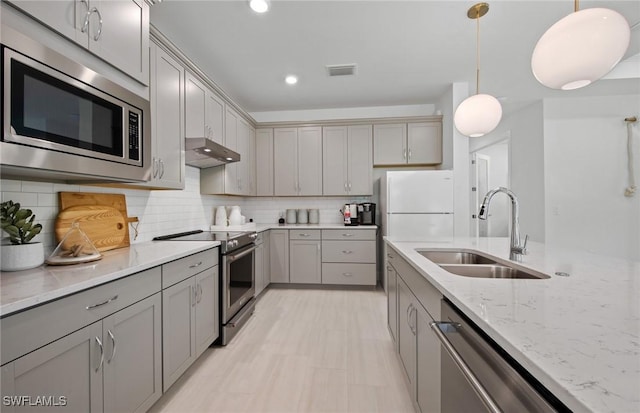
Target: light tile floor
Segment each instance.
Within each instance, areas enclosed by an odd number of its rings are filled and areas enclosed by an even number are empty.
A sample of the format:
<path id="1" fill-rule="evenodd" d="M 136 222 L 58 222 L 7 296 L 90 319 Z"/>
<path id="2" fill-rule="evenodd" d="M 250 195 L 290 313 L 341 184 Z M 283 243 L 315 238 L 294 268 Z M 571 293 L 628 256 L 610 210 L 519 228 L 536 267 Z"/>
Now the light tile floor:
<path id="1" fill-rule="evenodd" d="M 260 299 L 254 315 L 242 330 L 227 347 L 210 347 L 149 412 L 153 413 L 188 412 L 380 412 L 398 413 L 414 411 L 404 380 L 402 367 L 393 347 L 386 321 L 386 297 L 383 291 L 291 289 L 268 289 Z"/>

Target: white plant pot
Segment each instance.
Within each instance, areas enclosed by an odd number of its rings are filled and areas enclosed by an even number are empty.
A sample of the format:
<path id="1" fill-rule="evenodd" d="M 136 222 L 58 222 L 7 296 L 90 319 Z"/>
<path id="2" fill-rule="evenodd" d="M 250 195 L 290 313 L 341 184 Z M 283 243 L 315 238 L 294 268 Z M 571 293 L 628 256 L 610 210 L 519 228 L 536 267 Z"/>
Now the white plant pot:
<path id="1" fill-rule="evenodd" d="M 0 266 L 1 271 L 17 271 L 29 269 L 37 267 L 44 263 L 44 250 L 42 242 L 35 242 L 21 245 L 4 244 L 0 246 L 1 257 Z"/>

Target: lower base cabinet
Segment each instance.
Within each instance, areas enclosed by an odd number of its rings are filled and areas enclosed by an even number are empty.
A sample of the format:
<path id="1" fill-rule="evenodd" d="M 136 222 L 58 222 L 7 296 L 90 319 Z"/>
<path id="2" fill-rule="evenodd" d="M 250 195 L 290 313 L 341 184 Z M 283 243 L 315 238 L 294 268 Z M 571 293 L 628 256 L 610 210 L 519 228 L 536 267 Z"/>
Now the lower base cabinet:
<path id="1" fill-rule="evenodd" d="M 158 293 L 149 297 L 26 355 L 2 367 L 2 378 L 3 412 L 44 411 L 43 407 L 59 412 L 146 412 L 162 395 L 161 374 L 161 299 Z M 13 403 L 5 403 L 5 397 L 12 397 Z"/>
<path id="2" fill-rule="evenodd" d="M 401 278 L 398 278 L 398 284 L 397 288 L 398 296 L 399 317 L 398 334 L 398 342 L 399 354 L 409 387 L 409 390 L 412 400 L 416 401 L 416 358 L 417 352 L 416 329 L 416 301 L 408 287 Z"/>
<path id="3" fill-rule="evenodd" d="M 391 336 L 397 348 L 398 338 L 398 313 L 397 290 L 397 274 L 395 270 L 391 265 L 387 264 L 386 268 L 387 276 L 387 295 L 388 325 Z"/>
<path id="4" fill-rule="evenodd" d="M 290 278 L 290 282 L 300 284 L 320 284 L 322 281 L 322 267 L 321 240 L 301 240 L 291 239 L 289 248 L 290 266 L 289 264 Z"/>
<path id="5" fill-rule="evenodd" d="M 255 292 L 256 298 L 270 283 L 270 241 L 269 232 L 260 232 L 256 240 L 255 261 Z"/>

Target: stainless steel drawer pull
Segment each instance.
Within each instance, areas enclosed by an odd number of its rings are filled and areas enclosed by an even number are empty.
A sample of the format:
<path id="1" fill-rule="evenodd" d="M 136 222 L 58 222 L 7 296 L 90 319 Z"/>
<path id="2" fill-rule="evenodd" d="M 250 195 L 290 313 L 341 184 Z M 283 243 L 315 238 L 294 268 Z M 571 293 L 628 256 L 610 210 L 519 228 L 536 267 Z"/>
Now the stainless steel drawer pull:
<path id="1" fill-rule="evenodd" d="M 116 341 L 114 336 L 110 329 L 109 331 L 108 329 L 108 335 L 109 335 L 112 342 L 112 350 L 110 358 L 107 361 L 108 365 L 112 361 L 116 353 Z"/>
<path id="2" fill-rule="evenodd" d="M 350 250 L 343 250 L 342 253 L 347 254 L 351 254 L 354 252 Z"/>
<path id="3" fill-rule="evenodd" d="M 307 233 L 300 233 L 299 236 L 304 237 L 310 237 L 311 235 Z"/>
<path id="4" fill-rule="evenodd" d="M 189 266 L 189 268 L 196 268 L 202 265 L 204 263 L 201 261 L 197 263 Z"/>
<path id="5" fill-rule="evenodd" d="M 343 273 L 343 275 L 349 277 L 353 275 L 351 272 L 347 272 Z"/>
<path id="6" fill-rule="evenodd" d="M 103 344 L 99 338 L 99 337 L 96 336 L 95 339 L 100 348 L 100 361 L 99 365 L 95 370 L 95 372 L 98 372 L 103 365 L 104 363 L 104 349 Z"/>
<path id="7" fill-rule="evenodd" d="M 88 310 L 102 306 L 112 302 L 118 299 L 118 295 L 116 295 L 112 297 L 103 302 L 100 303 L 87 306 L 86 307 L 87 311 Z"/>
<path id="8" fill-rule="evenodd" d="M 452 328 L 456 331 L 460 325 L 458 323 L 442 322 L 430 322 L 429 325 L 444 348 L 468 381 L 487 408 L 493 413 L 501 413 L 503 412 L 469 367 L 459 354 L 451 343 L 446 337 L 441 328 Z"/>
<path id="9" fill-rule="evenodd" d="M 342 236 L 345 237 L 352 237 L 355 235 L 351 233 L 343 233 Z"/>

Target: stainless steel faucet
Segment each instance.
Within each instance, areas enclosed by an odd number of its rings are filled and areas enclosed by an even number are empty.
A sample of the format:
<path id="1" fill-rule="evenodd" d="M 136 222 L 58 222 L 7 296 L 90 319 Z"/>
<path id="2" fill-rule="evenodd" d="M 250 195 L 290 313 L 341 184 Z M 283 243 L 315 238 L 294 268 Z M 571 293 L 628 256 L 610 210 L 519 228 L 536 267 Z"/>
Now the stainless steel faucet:
<path id="1" fill-rule="evenodd" d="M 528 235 L 525 236 L 524 242 L 521 243 L 519 228 L 519 203 L 515 193 L 508 189 L 503 187 L 499 187 L 488 192 L 485 196 L 479 211 L 478 218 L 484 220 L 488 219 L 489 208 L 490 202 L 494 195 L 500 192 L 504 193 L 510 198 L 512 207 L 511 219 L 512 219 L 511 227 L 510 246 L 510 259 L 518 261 L 521 260 L 522 255 L 525 255 L 527 251 L 526 247 L 528 239 Z"/>

